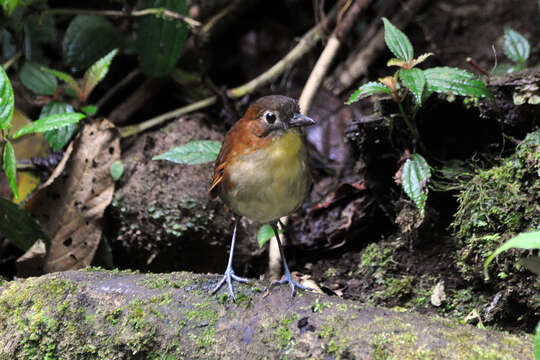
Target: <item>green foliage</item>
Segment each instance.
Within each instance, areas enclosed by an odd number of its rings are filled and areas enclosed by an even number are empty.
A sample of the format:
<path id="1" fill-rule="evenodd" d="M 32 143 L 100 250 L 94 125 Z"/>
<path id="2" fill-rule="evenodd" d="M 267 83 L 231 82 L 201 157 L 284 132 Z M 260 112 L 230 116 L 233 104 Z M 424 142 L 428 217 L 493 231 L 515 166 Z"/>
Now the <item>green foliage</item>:
<path id="1" fill-rule="evenodd" d="M 4 147 L 3 156 L 3 163 L 4 171 L 8 178 L 10 187 L 16 199 L 18 198 L 18 193 L 16 179 L 16 160 L 14 151 L 13 147 L 10 142 L 6 140 Z"/>
<path id="2" fill-rule="evenodd" d="M 489 279 L 488 268 L 493 259 L 502 252 L 512 248 L 525 249 L 540 249 L 540 231 L 534 231 L 536 232 L 521 233 L 518 235 L 507 241 L 498 248 L 487 258 L 484 264 L 484 274 L 487 280 Z"/>
<path id="3" fill-rule="evenodd" d="M 539 197 L 540 187 L 540 132 L 536 131 L 527 135 L 523 141 L 517 146 L 515 154 L 501 161 L 499 165 L 486 169 L 477 169 L 472 176 L 461 184 L 461 190 L 458 196 L 458 207 L 452 227 L 456 230 L 458 236 L 464 239 L 491 233 L 521 232 L 540 228 L 540 201 Z"/>
<path id="4" fill-rule="evenodd" d="M 4 11 L 7 16 L 11 16 L 13 12 L 18 4 L 19 0 L 2 0 L 1 5 Z"/>
<path id="5" fill-rule="evenodd" d="M 207 140 L 199 140 L 195 141 L 192 141 L 184 145 L 176 147 L 160 155 L 153 157 L 153 160 L 166 160 L 181 164 L 189 164 L 189 165 L 205 163 L 215 161 L 219 153 L 221 147 L 221 143 L 217 141 Z"/>
<path id="6" fill-rule="evenodd" d="M 165 75 L 173 70 L 184 46 L 188 33 L 188 29 L 186 25 L 171 19 L 155 16 L 145 16 L 139 20 L 137 32 L 137 51 L 139 55 L 140 68 L 146 75 L 154 77 L 160 77 Z M 140 8 L 165 8 L 176 12 L 180 14 L 186 15 L 188 10 L 185 0 L 144 0 L 140 2 Z"/>
<path id="7" fill-rule="evenodd" d="M 13 91 L 10 80 L 5 72 L 1 66 L 0 69 L 0 130 L 4 130 L 10 126 L 13 113 L 14 109 L 14 98 Z"/>
<path id="8" fill-rule="evenodd" d="M 424 71 L 427 81 L 427 87 L 429 92 L 446 93 L 451 93 L 462 96 L 485 97 L 493 98 L 492 95 L 483 82 L 474 75 L 462 69 L 447 67 L 435 67 Z"/>
<path id="9" fill-rule="evenodd" d="M 257 234 L 257 242 L 259 246 L 260 247 L 264 246 L 264 244 L 274 237 L 274 233 L 272 228 L 270 225 L 266 224 L 260 227 Z M 278 233 L 281 234 L 284 232 L 283 229 L 278 229 Z"/>
<path id="10" fill-rule="evenodd" d="M 83 90 L 82 88 L 83 97 L 80 101 L 84 102 L 97 84 L 103 80 L 107 74 L 111 63 L 118 51 L 118 49 L 114 49 L 106 55 L 94 63 L 86 72 L 83 79 Z"/>
<path id="11" fill-rule="evenodd" d="M 403 166 L 401 178 L 402 183 L 402 187 L 411 200 L 412 200 L 418 208 L 421 216 L 424 216 L 425 203 L 427 199 L 428 191 L 427 185 L 431 176 L 430 168 L 425 159 L 420 154 L 413 154 L 405 163 Z"/>
<path id="12" fill-rule="evenodd" d="M 412 45 L 409 40 L 407 36 L 391 23 L 387 18 L 383 17 L 382 19 L 384 24 L 385 30 L 385 41 L 387 46 L 394 55 L 399 59 L 408 61 L 413 59 L 414 54 Z"/>
<path id="13" fill-rule="evenodd" d="M 53 18 L 50 16 L 46 16 L 30 15 L 25 19 L 23 27 L 24 31 L 24 56 L 27 61 L 42 63 L 46 63 L 47 59 L 44 54 L 43 45 L 53 42 L 56 37 L 55 23 Z"/>
<path id="14" fill-rule="evenodd" d="M 113 162 L 111 166 L 110 172 L 112 177 L 114 181 L 117 181 L 123 175 L 124 167 L 123 163 L 121 161 L 117 160 L 118 161 Z"/>
<path id="15" fill-rule="evenodd" d="M 50 73 L 55 76 L 60 80 L 64 81 L 65 82 L 74 90 L 77 95 L 81 94 L 82 92 L 78 83 L 72 76 L 68 74 L 61 71 L 56 70 L 43 67 L 42 66 L 42 70 L 46 72 Z"/>
<path id="16" fill-rule="evenodd" d="M 26 62 L 22 67 L 19 73 L 20 79 L 24 86 L 36 94 L 41 95 L 54 95 L 57 87 L 57 80 L 55 76 L 49 72 L 44 71 L 40 65 L 36 63 L 30 62 Z"/>
<path id="17" fill-rule="evenodd" d="M 0 233 L 13 243 L 15 245 L 24 251 L 28 250 L 38 238 L 44 239 L 46 238 L 37 222 L 25 211 L 17 205 L 5 199 L 0 198 L 0 217 L 3 221 L 0 221 Z"/>
<path id="18" fill-rule="evenodd" d="M 48 143 L 55 152 L 63 148 L 69 141 L 71 139 L 77 128 L 76 124 L 70 124 L 58 128 L 46 131 L 44 135 Z M 45 118 L 56 114 L 73 113 L 74 111 L 73 107 L 69 104 L 52 101 L 43 107 L 40 114 L 40 118 Z"/>
<path id="19" fill-rule="evenodd" d="M 115 48 L 119 47 L 120 41 L 120 37 L 116 29 L 106 18 L 98 16 L 79 15 L 73 19 L 67 28 L 63 43 L 63 47 L 66 65 L 67 64 L 79 70 L 88 68 L 92 64 Z"/>
<path id="20" fill-rule="evenodd" d="M 416 102 L 419 107 L 422 103 L 423 93 L 426 86 L 426 77 L 423 71 L 417 68 L 412 68 L 410 69 L 403 69 L 399 70 L 399 77 L 405 87 L 409 89 L 414 96 Z"/>
<path id="21" fill-rule="evenodd" d="M 27 125 L 17 131 L 13 136 L 14 139 L 26 134 L 42 132 L 60 128 L 69 125 L 78 123 L 81 119 L 86 118 L 84 114 L 72 112 L 73 113 L 68 113 L 56 114 L 39 119 L 30 124 Z"/>
<path id="22" fill-rule="evenodd" d="M 98 109 L 96 106 L 92 105 L 88 105 L 88 106 L 81 107 L 81 109 L 80 110 L 84 112 L 86 115 L 91 116 L 95 115 L 97 113 Z"/>
<path id="23" fill-rule="evenodd" d="M 522 66 L 524 66 L 530 55 L 530 45 L 526 38 L 516 31 L 509 27 L 506 27 L 504 34 L 504 52 L 506 56 L 514 62 Z"/>
<path id="24" fill-rule="evenodd" d="M 365 97 L 380 93 L 392 94 L 392 90 L 387 86 L 381 83 L 377 82 L 368 82 L 356 90 L 349 98 L 346 103 L 348 105 L 353 103 Z"/>

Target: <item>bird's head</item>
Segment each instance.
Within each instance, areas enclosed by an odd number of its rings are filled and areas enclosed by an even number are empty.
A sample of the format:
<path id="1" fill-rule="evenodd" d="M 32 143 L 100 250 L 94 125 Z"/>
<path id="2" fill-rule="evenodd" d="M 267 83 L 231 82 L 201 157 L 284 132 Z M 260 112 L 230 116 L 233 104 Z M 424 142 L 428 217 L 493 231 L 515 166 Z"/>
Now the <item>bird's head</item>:
<path id="1" fill-rule="evenodd" d="M 300 113 L 300 109 L 297 101 L 289 97 L 277 95 L 273 95 L 260 98 L 250 106 L 242 120 L 250 123 L 249 126 L 255 135 L 261 138 L 268 136 L 279 136 L 292 129 L 296 129 L 315 124 L 314 120 Z"/>

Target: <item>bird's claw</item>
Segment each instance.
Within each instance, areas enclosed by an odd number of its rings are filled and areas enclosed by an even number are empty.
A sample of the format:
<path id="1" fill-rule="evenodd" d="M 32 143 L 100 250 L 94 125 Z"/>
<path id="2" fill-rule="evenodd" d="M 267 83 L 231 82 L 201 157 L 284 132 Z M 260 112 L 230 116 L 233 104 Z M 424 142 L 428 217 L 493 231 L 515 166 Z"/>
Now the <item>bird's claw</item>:
<path id="1" fill-rule="evenodd" d="M 298 288 L 305 291 L 312 291 L 315 289 L 302 285 L 294 280 L 290 274 L 285 274 L 284 279 L 280 280 L 274 281 L 270 284 L 269 289 L 273 287 L 273 286 L 280 285 L 287 283 L 288 283 L 290 287 L 292 292 L 291 291 L 292 296 L 295 296 L 296 292 L 296 288 Z"/>
<path id="2" fill-rule="evenodd" d="M 225 273 L 220 281 L 214 288 L 211 292 L 211 294 L 213 294 L 217 292 L 223 285 L 226 281 L 228 288 L 229 292 L 229 296 L 233 299 L 234 302 L 236 302 L 236 297 L 235 297 L 233 288 L 232 284 L 232 280 L 244 283 L 250 281 L 246 278 L 240 277 L 236 275 L 232 269 L 227 269 Z"/>

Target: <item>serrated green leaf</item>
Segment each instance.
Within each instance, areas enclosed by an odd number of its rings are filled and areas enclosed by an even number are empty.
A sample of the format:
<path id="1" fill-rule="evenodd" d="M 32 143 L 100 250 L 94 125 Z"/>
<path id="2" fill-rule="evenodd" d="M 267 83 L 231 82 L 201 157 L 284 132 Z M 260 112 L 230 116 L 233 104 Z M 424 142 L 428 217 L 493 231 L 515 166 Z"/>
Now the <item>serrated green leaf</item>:
<path id="1" fill-rule="evenodd" d="M 181 146 L 176 147 L 160 155 L 153 157 L 153 160 L 168 160 L 177 163 L 193 165 L 215 161 L 219 153 L 221 147 L 221 143 L 217 141 L 207 140 L 200 140 L 196 141 L 193 141 Z"/>
<path id="2" fill-rule="evenodd" d="M 77 70 L 86 69 L 103 56 L 120 45 L 120 37 L 116 29 L 106 18 L 98 16 L 79 15 L 72 20 L 67 28 L 63 43 L 65 62 L 69 65 Z"/>
<path id="3" fill-rule="evenodd" d="M 41 69 L 46 72 L 50 73 L 66 83 L 75 91 L 76 95 L 79 96 L 82 92 L 77 81 L 70 75 L 61 71 L 56 70 L 47 68 L 46 67 L 42 67 Z"/>
<path id="4" fill-rule="evenodd" d="M 113 59 L 118 52 L 118 49 L 114 49 L 106 55 L 94 63 L 86 72 L 83 79 L 83 97 L 82 101 L 86 100 L 96 85 L 104 79 L 107 74 L 109 70 L 110 65 Z"/>
<path id="5" fill-rule="evenodd" d="M 146 16 L 138 20 L 137 39 L 137 49 L 141 69 L 146 75 L 154 77 L 160 77 L 165 75 L 173 70 L 184 46 L 188 33 L 188 29 L 186 25 L 177 21 L 177 20 L 155 16 Z M 185 0 L 142 0 L 139 8 L 165 8 L 180 14 L 186 15 L 188 10 Z"/>
<path id="6" fill-rule="evenodd" d="M 45 239 L 45 236 L 40 226 L 26 211 L 17 205 L 3 198 L 0 198 L 0 226 L 0 233 L 15 245 L 24 251 L 28 250 L 36 240 L 40 238 Z"/>
<path id="7" fill-rule="evenodd" d="M 14 98 L 12 86 L 10 81 L 7 75 L 2 67 L 0 65 L 0 130 L 5 129 L 10 126 L 13 113 L 14 109 Z"/>
<path id="8" fill-rule="evenodd" d="M 424 216 L 425 203 L 427 199 L 428 191 L 428 186 L 427 186 L 431 176 L 430 168 L 425 159 L 420 154 L 413 154 L 405 163 L 403 166 L 401 179 L 402 183 L 402 187 L 411 200 L 413 201 L 419 210 L 421 217 Z"/>
<path id="9" fill-rule="evenodd" d="M 429 92 L 445 93 L 449 92 L 457 95 L 466 96 L 485 97 L 494 98 L 483 82 L 474 75 L 464 70 L 458 68 L 444 67 L 436 67 L 424 70 L 424 71 L 427 82 L 427 88 Z"/>
<path id="10" fill-rule="evenodd" d="M 504 52 L 507 57 L 513 61 L 520 64 L 524 64 L 528 59 L 530 55 L 530 44 L 526 38 L 516 31 L 508 27 L 505 28 L 504 41 Z"/>
<path id="11" fill-rule="evenodd" d="M 24 86 L 36 94 L 41 95 L 54 95 L 57 87 L 57 80 L 55 76 L 49 72 L 42 70 L 42 66 L 36 63 L 30 62 L 26 62 L 22 67 L 19 73 L 19 77 Z"/>
<path id="12" fill-rule="evenodd" d="M 260 227 L 257 234 L 257 241 L 260 248 L 267 242 L 272 238 L 274 237 L 274 233 L 272 228 L 270 225 L 266 224 Z M 278 229 L 278 233 L 281 234 L 284 232 L 282 229 Z"/>
<path id="13" fill-rule="evenodd" d="M 365 97 L 373 95 L 377 93 L 383 93 L 392 94 L 392 90 L 387 86 L 379 82 L 368 82 L 356 90 L 349 98 L 345 104 L 349 105 Z"/>
<path id="14" fill-rule="evenodd" d="M 15 9 L 18 4 L 19 0 L 2 0 L 1 3 L 3 9 L 5 14 L 8 16 L 12 16 L 11 15 Z"/>
<path id="15" fill-rule="evenodd" d="M 13 135 L 13 140 L 21 136 L 31 133 L 43 132 L 55 129 L 69 125 L 78 123 L 81 119 L 85 118 L 85 114 L 73 112 L 74 113 L 70 113 L 56 114 L 43 118 L 38 119 L 32 123 L 27 125 L 20 129 Z"/>
<path id="16" fill-rule="evenodd" d="M 407 36 L 390 22 L 387 18 L 383 17 L 382 19 L 384 24 L 385 30 L 385 41 L 387 46 L 394 55 L 399 59 L 408 61 L 413 59 L 414 53 L 412 45 L 409 40 Z"/>
<path id="17" fill-rule="evenodd" d="M 15 199 L 18 199 L 18 194 L 16 172 L 16 161 L 14 149 L 11 143 L 7 139 L 4 146 L 3 157 L 3 165 L 5 174 L 7 175 L 10 187 L 14 195 Z"/>
<path id="18" fill-rule="evenodd" d="M 521 233 L 511 239 L 507 241 L 503 244 L 490 255 L 486 260 L 484 264 L 484 272 L 486 279 L 489 279 L 488 270 L 489 265 L 496 256 L 502 252 L 512 248 L 525 249 L 540 249 L 540 231 Z"/>
<path id="19" fill-rule="evenodd" d="M 536 328 L 536 332 L 535 339 L 534 344 L 535 342 L 535 360 L 540 360 L 540 322 L 539 322 Z"/>
<path id="20" fill-rule="evenodd" d="M 48 143 L 54 151 L 58 151 L 64 147 L 70 140 L 75 132 L 77 128 L 77 124 L 71 124 L 51 130 L 45 132 L 44 135 Z M 42 108 L 42 110 L 40 114 L 40 118 L 44 118 L 56 114 L 71 113 L 75 112 L 73 108 L 70 104 L 51 101 Z"/>
<path id="21" fill-rule="evenodd" d="M 114 181 L 117 181 L 122 175 L 124 170 L 124 166 L 122 162 L 118 160 L 114 162 L 113 162 L 110 169 L 111 176 Z"/>
<path id="22" fill-rule="evenodd" d="M 423 70 L 416 68 L 410 69 L 399 69 L 399 76 L 404 86 L 410 90 L 414 96 L 416 102 L 419 107 L 422 102 L 422 97 L 426 84 L 426 78 Z"/>
<path id="23" fill-rule="evenodd" d="M 96 114 L 98 110 L 97 106 L 91 105 L 87 105 L 89 106 L 85 106 L 80 109 L 82 111 L 87 115 L 90 116 L 92 116 Z"/>

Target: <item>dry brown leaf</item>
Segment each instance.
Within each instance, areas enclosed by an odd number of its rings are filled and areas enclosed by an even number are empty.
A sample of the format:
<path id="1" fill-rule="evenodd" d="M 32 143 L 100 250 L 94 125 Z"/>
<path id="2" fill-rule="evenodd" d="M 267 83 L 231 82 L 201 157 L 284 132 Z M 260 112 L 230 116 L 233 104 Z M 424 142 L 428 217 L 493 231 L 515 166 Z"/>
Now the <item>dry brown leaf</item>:
<path id="1" fill-rule="evenodd" d="M 50 185 L 41 189 L 27 204 L 27 208 L 39 221 L 50 240 L 44 262 L 43 271 L 48 272 L 82 268 L 90 265 L 100 241 L 102 230 L 100 221 L 106 208 L 112 200 L 114 189 L 114 183 L 110 174 L 110 167 L 113 162 L 120 159 L 120 150 L 119 133 L 113 124 L 105 119 L 97 119 L 91 124 L 86 125 L 74 141 L 72 152 L 68 151 L 51 177 Z"/>

